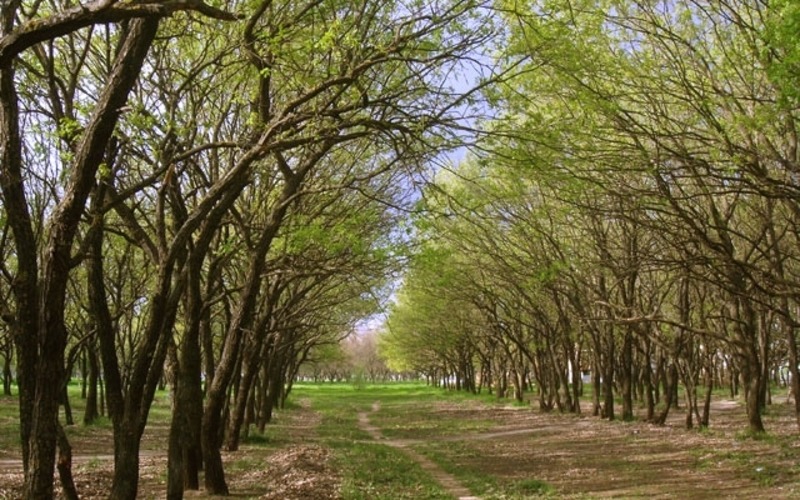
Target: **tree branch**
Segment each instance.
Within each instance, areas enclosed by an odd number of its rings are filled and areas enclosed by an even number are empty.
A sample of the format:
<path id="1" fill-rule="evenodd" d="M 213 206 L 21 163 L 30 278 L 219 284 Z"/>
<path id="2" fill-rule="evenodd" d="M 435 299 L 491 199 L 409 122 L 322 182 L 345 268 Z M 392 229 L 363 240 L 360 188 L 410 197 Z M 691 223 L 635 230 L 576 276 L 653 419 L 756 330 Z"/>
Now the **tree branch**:
<path id="1" fill-rule="evenodd" d="M 153 16 L 167 16 L 179 11 L 194 11 L 214 19 L 229 21 L 237 19 L 241 16 L 209 6 L 200 0 L 183 0 L 159 1 L 148 0 L 140 1 L 97 0 L 93 2 L 71 8 L 50 16 L 27 21 L 0 39 L 0 67 L 8 65 L 15 57 L 25 50 L 41 42 L 59 37 L 95 24 L 114 23 L 129 19 Z"/>

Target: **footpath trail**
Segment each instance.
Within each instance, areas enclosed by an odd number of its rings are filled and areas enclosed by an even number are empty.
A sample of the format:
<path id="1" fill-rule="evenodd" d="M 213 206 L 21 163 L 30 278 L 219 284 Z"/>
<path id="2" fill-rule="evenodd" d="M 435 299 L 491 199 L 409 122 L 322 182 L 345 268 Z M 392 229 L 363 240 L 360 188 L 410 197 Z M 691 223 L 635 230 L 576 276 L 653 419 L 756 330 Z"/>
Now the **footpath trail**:
<path id="1" fill-rule="evenodd" d="M 408 456 L 417 462 L 421 467 L 438 481 L 446 491 L 460 500 L 477 500 L 480 498 L 475 496 L 454 476 L 445 471 L 435 463 L 410 447 L 411 443 L 407 440 L 394 440 L 386 439 L 382 434 L 379 428 L 370 423 L 368 412 L 358 412 L 358 421 L 359 427 L 370 435 L 374 440 L 379 441 L 383 444 L 402 450 Z M 372 406 L 372 412 L 377 412 L 380 408 L 380 402 L 375 402 Z"/>

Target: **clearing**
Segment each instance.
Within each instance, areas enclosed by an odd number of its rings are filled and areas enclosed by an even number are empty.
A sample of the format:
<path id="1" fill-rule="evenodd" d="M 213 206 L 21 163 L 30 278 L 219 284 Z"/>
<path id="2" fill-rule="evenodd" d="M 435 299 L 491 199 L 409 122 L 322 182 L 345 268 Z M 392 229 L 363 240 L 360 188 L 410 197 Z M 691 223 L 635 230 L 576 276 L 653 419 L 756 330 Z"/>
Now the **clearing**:
<path id="1" fill-rule="evenodd" d="M 685 430 L 683 410 L 674 411 L 665 427 L 639 422 L 610 422 L 591 417 L 548 413 L 483 396 L 449 392 L 414 384 L 366 386 L 297 384 L 288 407 L 278 413 L 265 435 L 251 434 L 238 452 L 223 454 L 232 497 L 278 499 L 423 499 L 622 498 L 800 498 L 800 440 L 790 405 L 780 403 L 770 406 L 765 417 L 768 434 L 754 438 L 742 430 L 745 426 L 744 410 L 738 401 L 715 399 L 710 430 Z M 112 468 L 110 424 L 105 422 L 89 427 L 79 425 L 68 428 L 75 454 L 75 476 L 82 498 L 104 498 L 110 484 Z M 165 494 L 168 405 L 165 394 L 157 402 L 143 443 L 140 498 L 163 498 Z M 8 436 L 17 429 L 9 409 L 15 400 L 0 399 L 0 427 L 4 434 L 0 456 L 0 498 L 18 498 L 22 474 L 18 448 Z M 203 492 L 188 492 L 186 497 L 207 498 Z"/>

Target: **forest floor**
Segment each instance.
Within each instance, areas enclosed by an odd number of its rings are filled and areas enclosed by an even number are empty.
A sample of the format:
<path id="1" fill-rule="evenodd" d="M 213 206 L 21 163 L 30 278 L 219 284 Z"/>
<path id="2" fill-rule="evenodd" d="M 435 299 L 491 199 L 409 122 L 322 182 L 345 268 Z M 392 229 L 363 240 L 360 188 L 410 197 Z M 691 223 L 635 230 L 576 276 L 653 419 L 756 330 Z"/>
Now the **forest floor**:
<path id="1" fill-rule="evenodd" d="M 666 425 L 657 426 L 642 422 L 608 422 L 586 414 L 591 406 L 584 402 L 582 416 L 548 413 L 484 396 L 476 397 L 405 384 L 393 386 L 298 385 L 287 408 L 277 413 L 264 435 L 251 434 L 238 451 L 223 454 L 232 498 L 298 499 L 453 498 L 515 499 L 530 498 L 800 498 L 800 441 L 791 406 L 782 401 L 769 407 L 764 417 L 768 433 L 755 437 L 745 431 L 746 421 L 742 403 L 720 397 L 713 402 L 710 430 L 686 430 L 684 409 L 673 411 Z M 107 422 L 91 426 L 70 426 L 68 430 L 74 450 L 74 473 L 81 498 L 107 498 L 113 467 L 111 426 Z M 142 443 L 139 498 L 165 498 L 166 489 L 166 454 L 168 407 L 165 394 L 155 407 Z M 17 432 L 12 414 L 6 410 L 16 400 L 6 397 L 0 401 L 0 498 L 19 498 L 22 478 L 19 452 L 7 432 Z M 203 492 L 188 492 L 187 498 L 210 498 Z"/>

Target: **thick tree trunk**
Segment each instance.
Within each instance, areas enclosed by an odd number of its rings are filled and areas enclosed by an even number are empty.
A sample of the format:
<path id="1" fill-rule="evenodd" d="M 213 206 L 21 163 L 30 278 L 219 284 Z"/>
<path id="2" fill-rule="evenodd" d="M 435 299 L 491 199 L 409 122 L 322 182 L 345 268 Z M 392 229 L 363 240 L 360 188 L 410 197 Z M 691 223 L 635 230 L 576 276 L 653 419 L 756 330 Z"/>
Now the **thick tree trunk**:
<path id="1" fill-rule="evenodd" d="M 201 286 L 202 263 L 207 249 L 204 244 L 194 250 L 188 261 L 188 279 L 187 294 L 184 306 L 187 326 L 179 346 L 173 414 L 171 422 L 168 457 L 168 499 L 179 499 L 183 497 L 183 490 L 199 490 L 199 472 L 201 460 L 200 438 L 203 406 L 202 369 L 202 358 L 200 341 L 203 301 Z"/>
<path id="2" fill-rule="evenodd" d="M 168 455 L 168 488 L 167 497 L 171 499 L 183 499 L 183 491 L 199 489 L 200 450 L 199 446 L 200 434 L 200 425 L 202 418 L 202 390 L 200 376 L 200 366 L 201 360 L 199 342 L 192 342 L 191 335 L 185 335 L 182 347 L 174 396 L 174 408 L 171 422 Z"/>
<path id="3" fill-rule="evenodd" d="M 746 402 L 746 409 L 749 428 L 752 432 L 759 433 L 763 433 L 765 430 L 761 416 L 762 408 L 759 393 L 762 387 L 760 364 L 755 346 L 748 346 L 743 353 L 742 375 L 744 379 Z"/>
<path id="4" fill-rule="evenodd" d="M 19 126 L 19 108 L 16 90 L 13 63 L 0 67 L 0 188 L 8 223 L 14 235 L 14 250 L 18 260 L 16 277 L 13 289 L 16 305 L 16 317 L 12 326 L 12 333 L 17 353 L 17 379 L 19 390 L 20 439 L 22 451 L 23 468 L 27 475 L 30 468 L 30 447 L 36 391 L 36 370 L 39 357 L 37 340 L 39 304 L 37 246 L 25 193 L 22 169 L 22 150 Z M 12 30 L 16 15 L 11 2 L 5 2 L 0 7 L 1 18 L 0 34 L 5 35 Z"/>
<path id="5" fill-rule="evenodd" d="M 183 479 L 184 458 L 181 435 L 182 435 L 181 427 L 183 420 L 177 410 L 177 404 L 175 409 L 173 408 L 168 441 L 167 483 L 167 491 L 166 498 L 169 500 L 181 500 L 184 494 Z M 176 383 L 173 394 L 177 394 L 178 391 Z"/>
<path id="6" fill-rule="evenodd" d="M 133 500 L 137 499 L 139 468 L 139 457 L 141 434 L 138 430 L 138 422 L 128 420 L 119 425 L 115 425 L 114 440 L 114 451 L 115 459 L 114 476 L 109 499 L 120 500 Z"/>
<path id="7" fill-rule="evenodd" d="M 64 369 L 63 362 L 63 351 L 66 346 L 66 331 L 56 331 L 64 328 L 63 323 L 59 325 L 57 321 L 49 321 L 50 335 L 46 346 L 42 348 L 43 354 L 36 372 L 36 393 L 29 447 L 29 467 L 25 485 L 25 498 L 51 498 L 53 494 L 53 479 L 55 468 L 55 457 L 57 445 L 58 411 L 63 389 Z M 60 350 L 62 356 L 56 356 Z M 59 307 L 56 303 L 53 307 Z"/>

